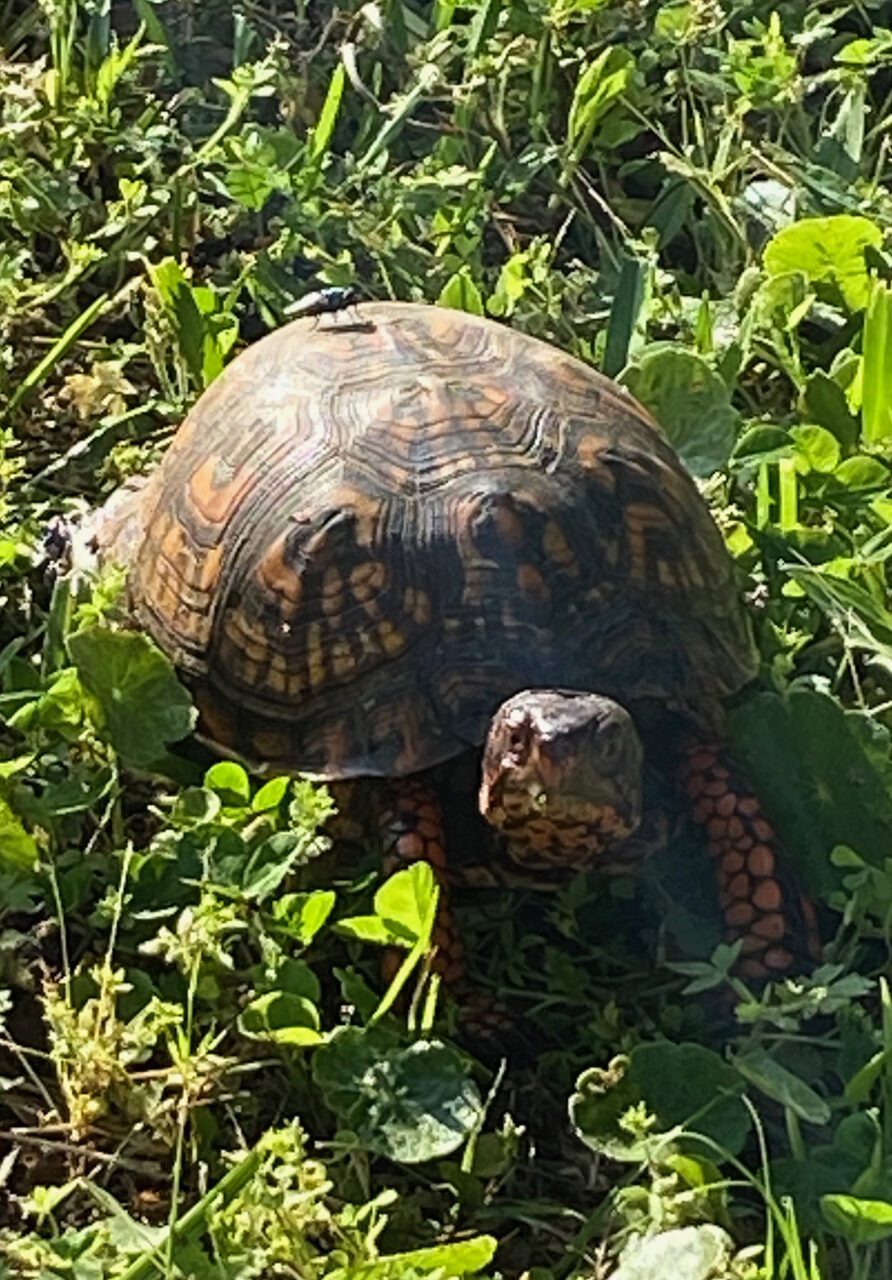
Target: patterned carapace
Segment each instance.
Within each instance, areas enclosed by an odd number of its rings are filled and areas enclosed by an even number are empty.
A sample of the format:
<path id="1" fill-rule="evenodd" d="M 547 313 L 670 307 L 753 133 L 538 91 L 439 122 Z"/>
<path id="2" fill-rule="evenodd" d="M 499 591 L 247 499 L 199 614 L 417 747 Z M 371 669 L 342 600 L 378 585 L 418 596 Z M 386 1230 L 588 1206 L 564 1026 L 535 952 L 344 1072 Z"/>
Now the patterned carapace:
<path id="1" fill-rule="evenodd" d="M 567 354 L 486 320 L 441 308 L 384 303 L 365 305 L 375 329 L 338 333 L 300 319 L 245 350 L 199 400 L 130 517 L 142 530 L 130 577 L 135 614 L 196 687 L 205 735 L 216 745 L 272 767 L 293 766 L 330 778 L 412 774 L 482 741 L 495 706 L 521 688 L 553 685 L 596 689 L 627 703 L 649 695 L 686 707 L 710 724 L 715 702 L 740 686 L 754 671 L 753 649 L 720 535 L 688 474 L 645 412 L 623 391 Z"/>
<path id="2" fill-rule="evenodd" d="M 482 743 L 496 707 L 522 689 L 557 687 L 598 691 L 628 706 L 651 698 L 682 712 L 707 736 L 719 727 L 721 701 L 752 677 L 756 663 L 750 632 L 732 581 L 731 561 L 705 503 L 677 456 L 648 415 L 628 394 L 584 364 L 538 340 L 476 316 L 419 304 L 367 303 L 362 328 L 327 329 L 304 316 L 243 352 L 202 397 L 178 432 L 159 470 L 104 530 L 105 555 L 127 562 L 133 611 L 194 688 L 203 736 L 219 749 L 273 769 L 302 770 L 327 779 L 411 776 Z"/>

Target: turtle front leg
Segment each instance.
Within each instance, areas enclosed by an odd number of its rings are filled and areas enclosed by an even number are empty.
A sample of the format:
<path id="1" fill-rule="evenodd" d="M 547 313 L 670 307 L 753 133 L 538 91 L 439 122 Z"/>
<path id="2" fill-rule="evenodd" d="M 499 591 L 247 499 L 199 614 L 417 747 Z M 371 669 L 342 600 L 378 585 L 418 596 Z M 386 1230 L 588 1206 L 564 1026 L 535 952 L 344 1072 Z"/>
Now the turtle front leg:
<path id="1" fill-rule="evenodd" d="M 794 873 L 785 859 L 774 830 L 764 816 L 759 801 L 720 746 L 712 742 L 688 741 L 683 746 L 677 775 L 694 821 L 706 831 L 709 852 L 716 865 L 718 895 L 728 941 L 743 941 L 736 969 L 742 978 L 763 979 L 810 970 L 819 960 L 820 950 L 814 909 L 796 885 Z"/>
<path id="2" fill-rule="evenodd" d="M 380 818 L 384 849 L 384 869 L 389 874 L 420 860 L 426 861 L 431 867 L 440 887 L 438 916 L 433 933 L 433 941 L 436 947 L 433 968 L 448 985 L 456 985 L 464 975 L 463 951 L 450 910 L 445 835 L 442 811 L 439 799 L 433 788 L 415 779 L 407 779 L 390 784 Z M 392 959 L 388 959 L 385 969 L 391 977 Z"/>

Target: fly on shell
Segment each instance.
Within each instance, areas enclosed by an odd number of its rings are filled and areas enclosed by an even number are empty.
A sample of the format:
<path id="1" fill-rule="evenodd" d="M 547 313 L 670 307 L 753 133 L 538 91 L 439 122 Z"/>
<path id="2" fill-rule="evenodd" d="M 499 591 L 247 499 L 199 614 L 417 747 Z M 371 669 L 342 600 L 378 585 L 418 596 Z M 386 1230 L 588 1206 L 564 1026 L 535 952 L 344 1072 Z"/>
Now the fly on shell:
<path id="1" fill-rule="evenodd" d="M 340 287 L 331 286 L 310 293 L 290 304 L 285 309 L 285 314 L 290 318 L 316 317 L 317 321 L 323 317 L 331 317 L 331 321 L 318 325 L 323 329 L 346 331 L 365 330 L 374 328 L 371 322 L 363 319 L 356 308 L 360 300 L 360 292 L 354 286 Z"/>

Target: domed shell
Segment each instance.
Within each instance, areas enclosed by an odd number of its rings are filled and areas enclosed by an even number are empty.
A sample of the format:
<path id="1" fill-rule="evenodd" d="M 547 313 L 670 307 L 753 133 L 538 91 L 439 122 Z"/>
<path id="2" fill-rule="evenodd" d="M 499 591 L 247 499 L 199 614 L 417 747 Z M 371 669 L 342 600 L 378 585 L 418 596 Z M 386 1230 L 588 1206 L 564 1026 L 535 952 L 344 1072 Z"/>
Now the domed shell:
<path id="1" fill-rule="evenodd" d="M 421 304 L 372 303 L 335 315 L 299 319 L 245 350 L 196 403 L 140 500 L 137 537 L 128 544 L 132 610 L 193 687 L 204 736 L 222 751 L 274 769 L 300 770 L 325 778 L 413 773 L 481 743 L 496 705 L 524 687 L 563 686 L 604 692 L 627 704 L 649 697 L 696 710 L 710 707 L 753 675 L 753 647 L 721 536 L 691 478 L 649 416 L 626 392 L 562 351 L 483 318 Z"/>

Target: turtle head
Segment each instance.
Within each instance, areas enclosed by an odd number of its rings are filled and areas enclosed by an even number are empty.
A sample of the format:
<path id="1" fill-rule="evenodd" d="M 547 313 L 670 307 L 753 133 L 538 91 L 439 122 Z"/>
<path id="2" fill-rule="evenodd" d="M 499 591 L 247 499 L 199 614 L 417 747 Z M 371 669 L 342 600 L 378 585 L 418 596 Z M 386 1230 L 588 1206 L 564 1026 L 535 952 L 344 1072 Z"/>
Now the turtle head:
<path id="1" fill-rule="evenodd" d="M 509 853 L 516 862 L 534 868 L 583 867 L 595 863 L 635 831 L 641 821 L 643 749 L 631 717 L 622 706 L 608 698 L 591 693 L 557 689 L 524 690 L 502 704 L 493 717 L 483 751 L 479 804 L 481 813 L 506 841 Z"/>

